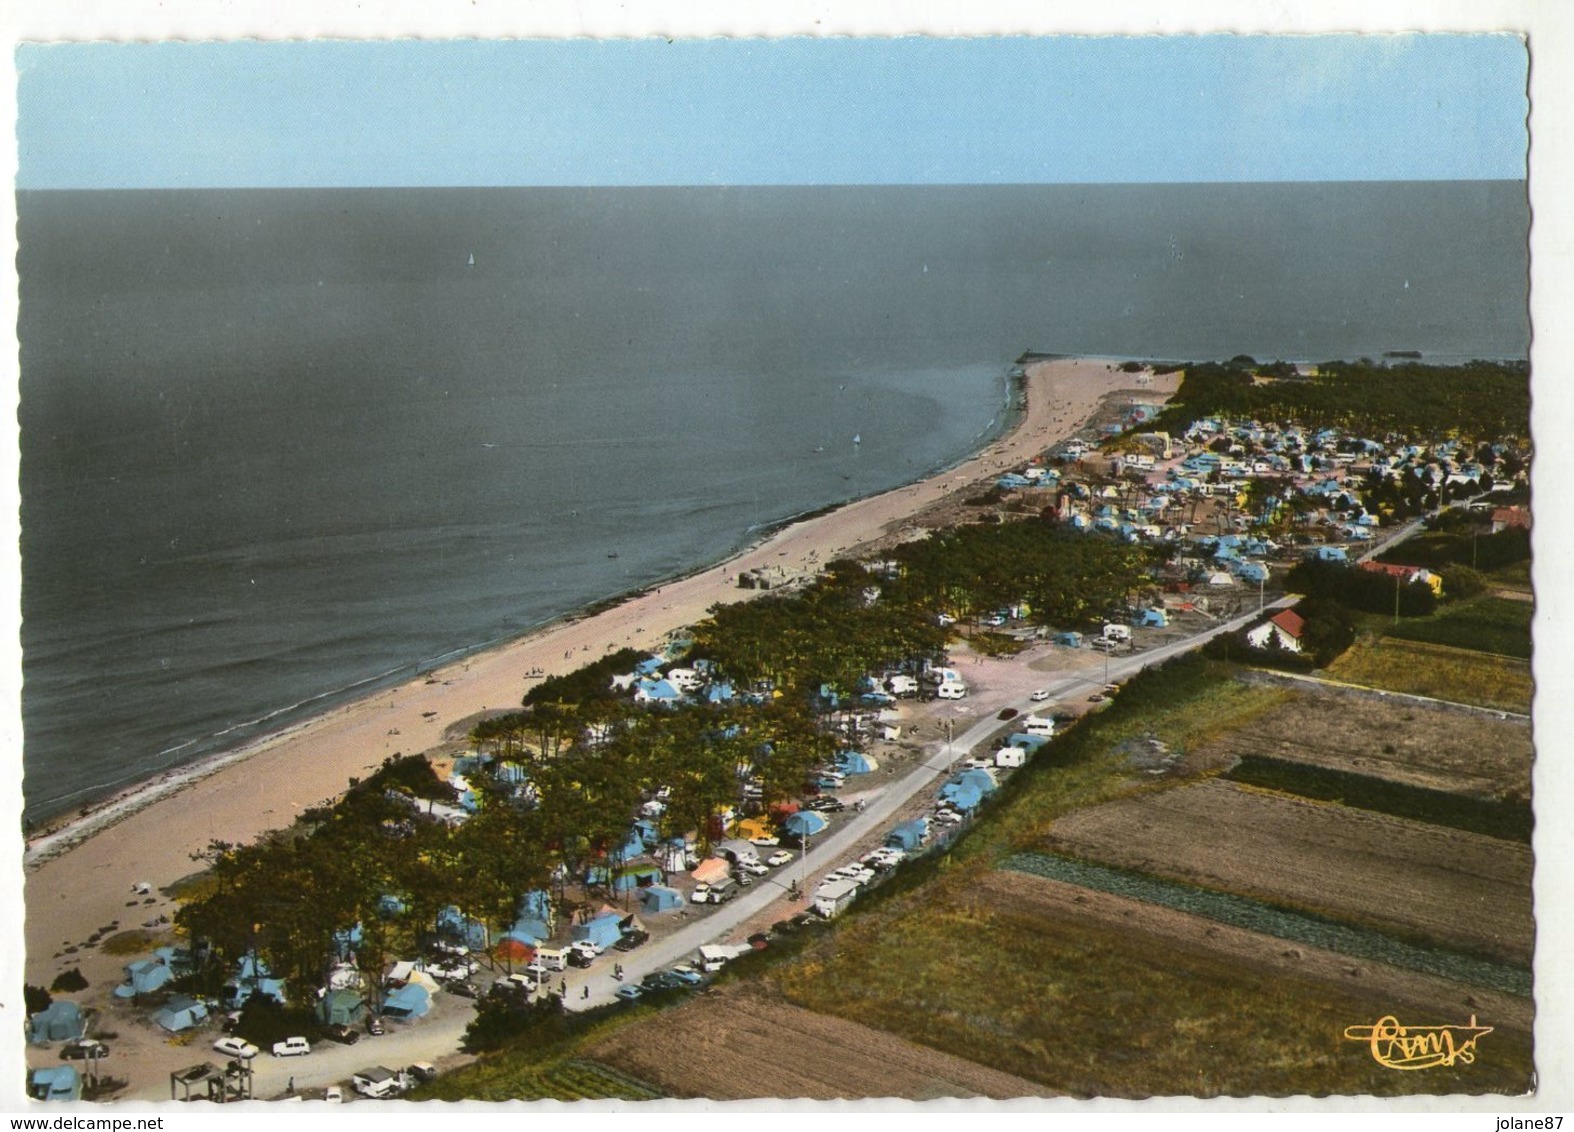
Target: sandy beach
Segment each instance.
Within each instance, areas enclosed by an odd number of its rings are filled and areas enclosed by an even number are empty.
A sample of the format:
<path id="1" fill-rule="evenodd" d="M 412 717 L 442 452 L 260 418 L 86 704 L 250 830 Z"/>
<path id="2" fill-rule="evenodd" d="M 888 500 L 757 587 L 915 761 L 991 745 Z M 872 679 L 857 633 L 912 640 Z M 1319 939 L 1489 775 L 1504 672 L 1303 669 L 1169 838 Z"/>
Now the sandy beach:
<path id="1" fill-rule="evenodd" d="M 62 970 L 77 965 L 99 993 L 118 982 L 125 959 L 87 947 L 65 956 L 59 953 L 113 922 L 126 929 L 174 909 L 167 898 L 130 907 L 132 884 L 146 881 L 157 889 L 197 870 L 192 856 L 215 839 L 241 843 L 293 821 L 303 810 L 340 794 L 350 777 L 363 774 L 394 753 L 425 752 L 441 746 L 450 726 L 484 711 L 517 707 L 534 670 L 563 673 L 614 648 L 658 643 L 665 634 L 703 618 L 711 606 L 757 595 L 736 585 L 738 573 L 769 565 L 801 572 L 878 540 L 953 491 L 1030 459 L 1083 426 L 1105 396 L 1124 389 L 1159 400 L 1175 390 L 1176 375 L 1156 377 L 1143 386 L 1105 360 L 1057 359 L 1027 366 L 1027 410 L 1015 428 L 966 462 L 922 482 L 864 499 L 785 528 L 725 563 L 658 587 L 591 616 L 570 620 L 338 708 L 186 772 L 173 772 L 163 784 L 100 807 L 92 816 L 30 843 L 25 884 L 27 982 L 46 985 Z"/>

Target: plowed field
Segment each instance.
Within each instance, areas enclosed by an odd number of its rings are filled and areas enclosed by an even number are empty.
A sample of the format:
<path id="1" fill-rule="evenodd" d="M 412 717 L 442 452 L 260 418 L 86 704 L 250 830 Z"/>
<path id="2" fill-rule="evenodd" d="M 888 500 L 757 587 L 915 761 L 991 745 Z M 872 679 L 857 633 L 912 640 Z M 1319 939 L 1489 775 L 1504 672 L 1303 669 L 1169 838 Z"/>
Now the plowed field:
<path id="1" fill-rule="evenodd" d="M 853 1022 L 808 1011 L 749 987 L 730 985 L 712 991 L 643 1024 L 623 1028 L 586 1051 L 587 1055 L 652 1084 L 674 1097 L 725 1100 L 759 1098 L 901 1098 L 913 1100 L 978 1097 L 998 1099 L 1049 1095 L 1042 1086 Z"/>
<path id="2" fill-rule="evenodd" d="M 1211 766 L 1222 756 L 1260 755 L 1374 776 L 1423 787 L 1490 798 L 1528 797 L 1533 750 L 1530 726 L 1417 705 L 1397 703 L 1349 694 L 1302 692 L 1256 719 L 1248 729 L 1232 732 L 1195 753 Z"/>
<path id="3" fill-rule="evenodd" d="M 1529 846 L 1335 805 L 1310 802 L 1214 780 L 1192 786 L 1141 795 L 1071 814 L 1055 823 L 1046 847 L 1070 855 L 1302 909 L 1506 962 L 1529 966 L 1534 940 L 1531 898 L 1532 855 Z"/>

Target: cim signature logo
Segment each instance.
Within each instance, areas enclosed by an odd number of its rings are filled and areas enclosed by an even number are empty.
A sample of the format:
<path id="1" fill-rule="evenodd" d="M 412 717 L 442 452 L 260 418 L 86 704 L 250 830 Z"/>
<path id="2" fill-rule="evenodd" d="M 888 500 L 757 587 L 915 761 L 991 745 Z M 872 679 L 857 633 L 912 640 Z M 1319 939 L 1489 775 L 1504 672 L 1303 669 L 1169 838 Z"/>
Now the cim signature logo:
<path id="1" fill-rule="evenodd" d="M 1414 1070 L 1474 1063 L 1477 1039 L 1493 1031 L 1492 1027 L 1478 1025 L 1473 1014 L 1468 1025 L 1404 1026 L 1391 1014 L 1368 1026 L 1349 1026 L 1343 1031 L 1346 1039 L 1368 1043 L 1373 1057 L 1380 1065 L 1397 1070 Z"/>

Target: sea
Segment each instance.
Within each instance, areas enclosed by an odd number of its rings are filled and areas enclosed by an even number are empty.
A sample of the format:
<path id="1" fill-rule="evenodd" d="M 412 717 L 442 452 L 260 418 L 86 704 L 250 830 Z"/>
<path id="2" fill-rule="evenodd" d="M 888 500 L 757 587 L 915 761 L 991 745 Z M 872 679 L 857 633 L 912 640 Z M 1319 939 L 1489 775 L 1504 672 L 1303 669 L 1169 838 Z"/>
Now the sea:
<path id="1" fill-rule="evenodd" d="M 106 795 L 609 597 L 715 562 L 792 516 L 902 484 L 964 458 L 1005 425 L 1013 363 L 1025 351 L 1181 361 L 1235 356 L 1312 361 L 1417 350 L 1429 362 L 1528 356 L 1528 201 L 1522 181 L 1119 186 L 398 189 L 18 193 L 25 819 L 59 818 Z"/>

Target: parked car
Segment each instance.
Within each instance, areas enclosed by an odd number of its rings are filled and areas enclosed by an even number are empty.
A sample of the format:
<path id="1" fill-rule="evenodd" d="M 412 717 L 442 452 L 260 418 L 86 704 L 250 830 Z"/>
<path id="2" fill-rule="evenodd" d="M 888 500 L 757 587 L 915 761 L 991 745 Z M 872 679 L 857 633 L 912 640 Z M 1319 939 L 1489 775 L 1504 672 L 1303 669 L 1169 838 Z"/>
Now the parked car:
<path id="1" fill-rule="evenodd" d="M 1040 689 L 1033 692 L 1029 699 L 1034 702 L 1042 702 L 1050 699 L 1050 692 L 1046 689 Z"/>
<path id="2" fill-rule="evenodd" d="M 649 938 L 649 933 L 638 928 L 625 933 L 614 945 L 617 950 L 625 952 L 632 951 L 646 942 Z"/>
<path id="3" fill-rule="evenodd" d="M 640 985 L 642 992 L 648 993 L 685 988 L 689 984 L 667 971 L 650 972 L 642 978 Z"/>
<path id="4" fill-rule="evenodd" d="M 68 1042 L 60 1049 L 60 1058 L 67 1060 L 100 1059 L 108 1056 L 110 1051 L 108 1046 L 103 1042 L 96 1039 L 84 1038 Z"/>
<path id="5" fill-rule="evenodd" d="M 307 1039 L 302 1036 L 293 1036 L 274 1043 L 271 1048 L 271 1053 L 275 1057 L 306 1056 L 312 1051 Z"/>
<path id="6" fill-rule="evenodd" d="M 429 1082 L 435 1079 L 438 1074 L 436 1067 L 430 1063 L 422 1062 L 416 1062 L 407 1067 L 406 1072 L 410 1077 L 420 1082 Z"/>
<path id="7" fill-rule="evenodd" d="M 689 964 L 680 964 L 670 969 L 670 974 L 687 985 L 696 985 L 703 981 L 703 976 Z"/>
<path id="8" fill-rule="evenodd" d="M 739 869 L 748 874 L 756 876 L 769 875 L 770 869 L 766 864 L 757 860 L 743 861 L 738 865 Z"/>
<path id="9" fill-rule="evenodd" d="M 573 953 L 578 952 L 593 960 L 605 950 L 602 946 L 588 939 L 575 942 L 570 947 L 570 962 L 573 962 Z"/>
<path id="10" fill-rule="evenodd" d="M 751 843 L 757 847 L 770 848 L 778 846 L 781 843 L 779 837 L 773 836 L 757 837 L 750 839 Z"/>
<path id="11" fill-rule="evenodd" d="M 331 1041 L 353 1046 L 360 1038 L 360 1032 L 352 1027 L 341 1024 L 333 1024 L 325 1027 L 322 1034 Z"/>
<path id="12" fill-rule="evenodd" d="M 376 1036 L 384 1035 L 385 1027 L 383 1020 L 380 1016 L 373 1015 L 368 1018 L 366 1028 L 369 1035 Z"/>
<path id="13" fill-rule="evenodd" d="M 473 999 L 479 997 L 480 993 L 479 986 L 473 982 L 455 980 L 444 984 L 444 989 L 450 993 L 458 996 Z"/>
<path id="14" fill-rule="evenodd" d="M 615 991 L 615 997 L 620 1000 L 627 1002 L 633 1002 L 641 998 L 643 993 L 640 986 L 630 984 L 621 986 Z"/>
<path id="15" fill-rule="evenodd" d="M 260 1051 L 258 1047 L 237 1036 L 224 1036 L 215 1041 L 212 1048 L 217 1052 L 226 1056 L 243 1060 L 249 1060 L 256 1057 Z"/>
<path id="16" fill-rule="evenodd" d="M 787 864 L 794 860 L 794 854 L 786 850 L 779 850 L 768 857 L 765 863 L 771 867 L 779 867 Z"/>
<path id="17" fill-rule="evenodd" d="M 589 968 L 593 963 L 597 953 L 593 951 L 575 947 L 569 949 L 567 959 L 569 965 L 576 968 Z"/>
<path id="18" fill-rule="evenodd" d="M 341 1086 L 335 1085 L 326 1087 L 324 1098 L 325 1103 L 340 1104 L 344 1103 L 344 1094 Z"/>
<path id="19" fill-rule="evenodd" d="M 846 809 L 846 804 L 839 799 L 828 797 L 823 797 L 816 799 L 808 804 L 808 809 L 829 813 L 840 812 Z"/>

